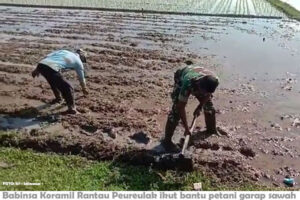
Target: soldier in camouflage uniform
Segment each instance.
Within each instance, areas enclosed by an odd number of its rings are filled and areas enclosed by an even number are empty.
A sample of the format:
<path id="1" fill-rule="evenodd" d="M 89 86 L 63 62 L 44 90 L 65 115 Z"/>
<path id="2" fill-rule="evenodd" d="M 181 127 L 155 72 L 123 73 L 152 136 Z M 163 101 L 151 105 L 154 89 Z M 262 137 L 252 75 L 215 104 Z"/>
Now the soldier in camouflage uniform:
<path id="1" fill-rule="evenodd" d="M 207 128 L 207 132 L 211 134 L 218 134 L 216 127 L 215 110 L 213 106 L 212 99 L 212 95 L 217 87 L 219 83 L 218 77 L 211 72 L 203 68 L 189 63 L 190 64 L 182 69 L 177 70 L 174 76 L 174 80 L 175 82 L 173 91 L 171 95 L 173 103 L 172 110 L 170 111 L 165 129 L 165 137 L 162 142 L 162 143 L 167 150 L 176 151 L 177 147 L 172 141 L 172 137 L 177 126 L 181 118 L 185 131 L 185 135 L 192 133 L 190 133 L 187 121 L 185 108 L 190 94 L 191 94 L 197 98 L 199 102 L 199 104 L 194 112 L 194 116 L 199 116 L 203 107 L 204 113 L 206 126 Z"/>

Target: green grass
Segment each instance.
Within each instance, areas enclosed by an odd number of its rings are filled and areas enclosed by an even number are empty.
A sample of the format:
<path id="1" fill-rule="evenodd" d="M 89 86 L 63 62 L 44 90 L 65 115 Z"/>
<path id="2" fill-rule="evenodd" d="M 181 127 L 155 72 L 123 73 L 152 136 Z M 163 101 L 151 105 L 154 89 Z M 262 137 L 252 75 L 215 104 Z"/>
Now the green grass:
<path id="1" fill-rule="evenodd" d="M 210 178 L 206 177 L 200 172 L 186 173 L 171 171 L 162 172 L 143 167 L 128 166 L 124 164 L 109 162 L 102 162 L 90 161 L 78 156 L 65 156 L 53 154 L 47 154 L 37 153 L 30 150 L 22 150 L 15 148 L 0 147 L 0 190 L 72 190 L 85 190 L 89 191 L 94 190 L 192 190 L 193 183 L 198 182 L 202 182 L 204 190 L 267 190 L 268 188 L 246 183 L 237 187 L 219 185 L 215 183 Z M 26 186 L 22 185 L 14 186 L 5 186 L 1 182 L 20 182 L 41 183 L 41 186 Z"/>
<path id="2" fill-rule="evenodd" d="M 1 146 L 11 146 L 11 142 L 16 143 L 18 142 L 21 134 L 16 133 L 18 132 L 12 131 L 1 131 L 0 129 L 0 142 Z"/>
<path id="3" fill-rule="evenodd" d="M 288 4 L 283 2 L 279 0 L 267 0 L 268 2 L 274 6 L 279 10 L 283 12 L 289 17 L 295 19 L 300 20 L 300 11 L 299 11 L 293 7 Z"/>

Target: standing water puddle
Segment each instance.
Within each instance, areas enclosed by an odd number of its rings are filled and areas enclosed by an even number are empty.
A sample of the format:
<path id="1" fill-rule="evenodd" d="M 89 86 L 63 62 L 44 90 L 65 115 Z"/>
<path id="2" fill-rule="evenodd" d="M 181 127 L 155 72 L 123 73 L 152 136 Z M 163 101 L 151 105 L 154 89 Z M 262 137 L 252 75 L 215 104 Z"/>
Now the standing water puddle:
<path id="1" fill-rule="evenodd" d="M 42 128 L 41 127 L 41 121 L 35 118 L 26 118 L 12 117 L 1 115 L 0 116 L 0 129 L 4 130 L 23 129 L 29 130 Z"/>
<path id="2" fill-rule="evenodd" d="M 234 88 L 238 87 L 233 77 L 249 82 L 259 91 L 263 91 L 265 95 L 266 107 L 266 114 L 268 119 L 280 116 L 285 113 L 294 113 L 300 110 L 300 106 L 299 102 L 300 96 L 300 35 L 300 23 L 296 21 L 278 20 L 254 19 L 245 20 L 244 19 L 220 19 L 218 22 L 224 26 L 215 26 L 215 33 L 207 33 L 195 34 L 194 37 L 189 39 L 187 50 L 204 55 L 214 55 L 221 70 L 220 76 L 222 81 L 222 86 Z"/>
<path id="3" fill-rule="evenodd" d="M 0 115 L 0 130 L 17 130 L 21 129 L 25 130 L 40 129 L 50 124 L 57 122 L 58 120 L 57 116 L 54 115 L 41 117 L 32 117 L 26 118 L 14 117 L 6 115 Z"/>

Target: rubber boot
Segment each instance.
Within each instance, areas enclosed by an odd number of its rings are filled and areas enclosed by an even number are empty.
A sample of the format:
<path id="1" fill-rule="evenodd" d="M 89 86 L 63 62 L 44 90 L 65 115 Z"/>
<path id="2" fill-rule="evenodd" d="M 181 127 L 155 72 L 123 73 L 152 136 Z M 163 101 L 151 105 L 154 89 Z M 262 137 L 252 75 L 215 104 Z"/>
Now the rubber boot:
<path id="1" fill-rule="evenodd" d="M 205 121 L 206 125 L 207 133 L 212 134 L 218 134 L 216 124 L 215 112 L 214 110 L 210 110 L 208 111 L 204 111 Z"/>
<path id="2" fill-rule="evenodd" d="M 176 129 L 177 124 L 172 123 L 170 119 L 169 118 L 166 124 L 165 132 L 165 136 L 161 143 L 164 147 L 166 151 L 173 152 L 179 152 L 180 150 L 177 145 L 172 142 L 172 138 L 174 134 L 175 129 Z"/>

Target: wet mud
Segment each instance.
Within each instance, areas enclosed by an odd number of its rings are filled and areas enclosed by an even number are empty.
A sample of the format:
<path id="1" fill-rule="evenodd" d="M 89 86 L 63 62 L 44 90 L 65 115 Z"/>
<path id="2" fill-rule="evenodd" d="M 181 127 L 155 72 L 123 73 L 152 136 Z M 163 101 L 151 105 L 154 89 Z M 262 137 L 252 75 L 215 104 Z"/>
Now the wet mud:
<path id="1" fill-rule="evenodd" d="M 285 186 L 281 183 L 286 175 L 293 176 L 299 183 L 300 164 L 299 131 L 299 111 L 283 105 L 288 104 L 295 108 L 299 108 L 299 104 L 291 102 L 299 97 L 300 92 L 297 80 L 299 76 L 297 69 L 282 73 L 276 73 L 279 77 L 267 75 L 263 72 L 256 75 L 252 73 L 245 74 L 246 68 L 235 68 L 235 64 L 226 50 L 234 45 L 226 46 L 224 55 L 220 49 L 215 51 L 219 44 L 228 41 L 227 36 L 237 36 L 251 39 L 256 38 L 269 42 L 265 46 L 287 52 L 291 58 L 297 54 L 298 29 L 292 28 L 299 22 L 279 20 L 252 20 L 212 17 L 200 17 L 110 12 L 95 11 L 31 8 L 0 7 L 1 24 L 0 29 L 1 44 L 0 57 L 0 116 L 41 119 L 43 125 L 35 129 L 19 128 L 16 133 L 0 132 L 0 145 L 34 149 L 43 152 L 52 152 L 81 155 L 93 160 L 117 160 L 128 161 L 133 164 L 151 165 L 153 157 L 147 157 L 147 153 L 163 137 L 164 127 L 171 104 L 170 94 L 173 86 L 173 75 L 176 69 L 185 65 L 185 61 L 190 59 L 217 73 L 222 81 L 214 96 L 214 102 L 217 112 L 217 123 L 221 136 L 207 135 L 202 114 L 192 137 L 193 141 L 188 151 L 194 170 L 200 170 L 215 177 L 220 182 L 238 183 L 249 180 L 264 184 L 273 184 L 277 186 Z M 30 73 L 41 58 L 52 51 L 61 48 L 72 49 L 79 47 L 83 48 L 88 52 L 87 83 L 90 92 L 87 97 L 83 96 L 74 71 L 62 74 L 74 85 L 76 104 L 80 115 L 62 115 L 66 105 L 49 105 L 53 95 L 46 81 L 41 77 L 33 79 Z M 189 120 L 198 102 L 192 97 L 187 108 Z M 183 136 L 183 129 L 180 125 L 175 132 L 174 141 L 178 143 Z M 252 71 L 262 70 L 260 65 L 253 65 Z M 291 40 L 297 46 L 289 46 Z M 239 58 L 244 58 L 241 50 Z M 288 98 L 288 102 L 281 100 Z"/>

